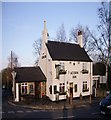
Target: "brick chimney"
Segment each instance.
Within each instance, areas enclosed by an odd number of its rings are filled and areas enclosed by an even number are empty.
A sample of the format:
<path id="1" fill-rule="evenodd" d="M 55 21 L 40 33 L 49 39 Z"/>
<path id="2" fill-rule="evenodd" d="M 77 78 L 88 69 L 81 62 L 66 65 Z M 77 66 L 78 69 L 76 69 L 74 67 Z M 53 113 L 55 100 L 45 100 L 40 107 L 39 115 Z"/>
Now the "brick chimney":
<path id="1" fill-rule="evenodd" d="M 77 36 L 78 34 L 77 39 L 78 39 L 78 43 L 82 49 L 83 47 L 83 42 L 82 31 L 79 30 Z"/>

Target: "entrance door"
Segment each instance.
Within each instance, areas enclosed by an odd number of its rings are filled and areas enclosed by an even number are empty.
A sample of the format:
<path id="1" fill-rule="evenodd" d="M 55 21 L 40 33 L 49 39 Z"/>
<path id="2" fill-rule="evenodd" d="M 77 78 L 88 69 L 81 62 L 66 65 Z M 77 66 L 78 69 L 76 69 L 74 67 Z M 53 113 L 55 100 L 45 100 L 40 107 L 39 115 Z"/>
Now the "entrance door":
<path id="1" fill-rule="evenodd" d="M 70 83 L 70 97 L 73 97 L 73 83 Z"/>
<path id="2" fill-rule="evenodd" d="M 73 94 L 73 83 L 70 83 L 70 104 L 72 104 Z"/>

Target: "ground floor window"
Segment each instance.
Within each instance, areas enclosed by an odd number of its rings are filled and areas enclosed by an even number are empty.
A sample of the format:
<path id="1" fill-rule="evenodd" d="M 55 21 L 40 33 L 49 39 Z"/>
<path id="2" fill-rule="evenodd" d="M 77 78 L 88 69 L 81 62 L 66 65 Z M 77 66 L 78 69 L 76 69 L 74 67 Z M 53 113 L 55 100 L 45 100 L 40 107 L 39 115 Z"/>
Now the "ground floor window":
<path id="1" fill-rule="evenodd" d="M 21 93 L 23 94 L 27 94 L 28 92 L 28 84 L 26 83 L 22 83 L 21 86 Z"/>
<path id="2" fill-rule="evenodd" d="M 98 80 L 93 80 L 93 87 L 95 88 L 99 88 L 100 84 L 99 85 L 100 81 Z"/>
<path id="3" fill-rule="evenodd" d="M 85 92 L 89 91 L 89 88 L 87 86 L 87 81 L 84 81 L 83 84 L 83 92 Z"/>
<path id="4" fill-rule="evenodd" d="M 52 94 L 52 86 L 51 84 L 49 88 L 50 94 Z"/>
<path id="5" fill-rule="evenodd" d="M 57 92 L 57 87 L 58 86 L 54 85 L 54 94 L 58 93 Z"/>
<path id="6" fill-rule="evenodd" d="M 21 83 L 21 93 L 22 95 L 27 94 L 34 94 L 34 83 Z"/>
<path id="7" fill-rule="evenodd" d="M 75 84 L 74 87 L 74 91 L 77 92 L 77 84 Z"/>
<path id="8" fill-rule="evenodd" d="M 60 83 L 59 90 L 60 94 L 64 94 L 65 92 L 65 84 L 64 83 Z"/>
<path id="9" fill-rule="evenodd" d="M 29 85 L 29 90 L 30 90 L 29 94 L 33 94 L 34 92 L 34 85 L 32 84 Z"/>

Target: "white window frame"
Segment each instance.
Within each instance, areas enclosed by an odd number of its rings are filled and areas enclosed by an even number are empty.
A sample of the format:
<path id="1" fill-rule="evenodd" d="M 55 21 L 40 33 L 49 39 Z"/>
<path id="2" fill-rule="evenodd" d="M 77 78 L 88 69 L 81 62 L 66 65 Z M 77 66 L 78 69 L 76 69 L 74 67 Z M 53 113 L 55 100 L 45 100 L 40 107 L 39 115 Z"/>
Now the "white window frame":
<path id="1" fill-rule="evenodd" d="M 28 83 L 21 83 L 21 94 L 28 94 Z M 26 88 L 26 92 L 25 90 Z M 23 91 L 23 89 L 24 89 L 24 90 Z"/>

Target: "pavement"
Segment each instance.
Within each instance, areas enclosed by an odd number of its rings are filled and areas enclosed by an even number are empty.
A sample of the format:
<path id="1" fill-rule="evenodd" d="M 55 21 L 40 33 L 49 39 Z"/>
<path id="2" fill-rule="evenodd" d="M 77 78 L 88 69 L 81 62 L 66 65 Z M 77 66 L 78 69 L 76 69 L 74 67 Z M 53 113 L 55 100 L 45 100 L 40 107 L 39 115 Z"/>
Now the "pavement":
<path id="1" fill-rule="evenodd" d="M 94 104 L 99 104 L 99 103 L 101 100 L 101 98 L 97 97 L 96 98 L 92 97 L 91 102 L 90 104 L 90 100 L 89 96 L 87 97 L 83 97 L 82 99 L 78 98 L 74 98 L 72 101 L 72 104 L 70 104 L 67 100 L 55 101 L 54 102 L 49 100 L 50 99 L 36 99 L 34 98 L 23 100 L 19 102 L 14 102 L 12 98 L 11 97 L 8 101 L 8 103 L 14 106 L 19 106 L 29 108 L 35 109 L 50 110 L 65 109 L 70 109 L 79 108 L 86 107 L 90 106 Z"/>

